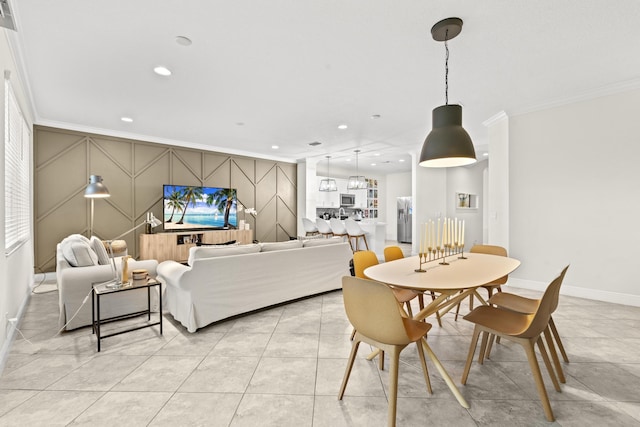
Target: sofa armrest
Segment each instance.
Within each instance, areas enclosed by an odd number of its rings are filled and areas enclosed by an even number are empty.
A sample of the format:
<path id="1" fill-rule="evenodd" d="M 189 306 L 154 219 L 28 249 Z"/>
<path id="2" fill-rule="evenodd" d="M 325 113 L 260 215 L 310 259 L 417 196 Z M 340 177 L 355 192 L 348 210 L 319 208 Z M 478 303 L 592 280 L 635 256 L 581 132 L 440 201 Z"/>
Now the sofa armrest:
<path id="1" fill-rule="evenodd" d="M 182 276 L 187 272 L 191 270 L 191 267 L 181 264 L 172 260 L 168 260 L 161 263 L 157 265 L 157 278 L 166 285 L 180 288 L 181 280 Z"/>

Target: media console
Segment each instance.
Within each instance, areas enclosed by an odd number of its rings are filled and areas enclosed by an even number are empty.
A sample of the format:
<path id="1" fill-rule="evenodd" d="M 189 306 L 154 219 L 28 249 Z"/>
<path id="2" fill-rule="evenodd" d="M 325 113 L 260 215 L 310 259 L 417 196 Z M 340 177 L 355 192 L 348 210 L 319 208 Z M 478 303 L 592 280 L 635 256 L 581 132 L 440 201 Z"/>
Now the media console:
<path id="1" fill-rule="evenodd" d="M 189 249 L 194 246 L 199 242 L 203 244 L 210 244 L 223 243 L 234 240 L 240 244 L 248 244 L 253 242 L 253 230 L 212 230 L 210 231 L 190 231 L 149 234 L 141 234 L 139 242 L 140 244 L 139 251 L 140 259 L 154 259 L 160 262 L 168 260 L 173 260 L 179 262 L 186 262 L 189 255 Z"/>

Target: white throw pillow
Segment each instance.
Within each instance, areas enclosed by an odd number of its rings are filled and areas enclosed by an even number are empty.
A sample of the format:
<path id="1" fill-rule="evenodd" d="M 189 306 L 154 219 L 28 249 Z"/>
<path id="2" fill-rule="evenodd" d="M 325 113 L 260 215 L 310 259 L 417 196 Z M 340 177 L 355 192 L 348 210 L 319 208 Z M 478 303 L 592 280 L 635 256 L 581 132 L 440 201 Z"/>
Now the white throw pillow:
<path id="1" fill-rule="evenodd" d="M 260 243 L 262 253 L 263 252 L 275 251 L 289 249 L 302 248 L 303 242 L 299 240 L 289 240 L 291 241 L 275 242 Z"/>
<path id="2" fill-rule="evenodd" d="M 110 265 L 110 259 L 106 249 L 105 248 L 103 243 L 100 239 L 93 235 L 90 240 L 90 244 L 92 249 L 96 253 L 99 265 Z"/>
<path id="3" fill-rule="evenodd" d="M 92 266 L 98 264 L 98 256 L 93 250 L 87 238 L 82 235 L 83 239 L 77 238 L 78 235 L 72 235 L 62 241 L 61 246 L 62 254 L 69 264 L 74 267 Z"/>
<path id="4" fill-rule="evenodd" d="M 216 246 L 208 246 L 194 247 L 190 248 L 189 253 L 188 265 L 193 265 L 193 261 L 198 259 L 218 257 L 245 254 L 256 253 L 260 252 L 260 246 L 257 244 L 248 244 L 246 245 L 240 245 L 236 246 L 232 245 Z"/>
<path id="5" fill-rule="evenodd" d="M 330 238 L 324 239 L 319 239 L 305 240 L 303 243 L 303 247 L 312 247 L 328 245 L 340 243 L 344 242 L 343 238 L 341 237 L 334 237 Z"/>

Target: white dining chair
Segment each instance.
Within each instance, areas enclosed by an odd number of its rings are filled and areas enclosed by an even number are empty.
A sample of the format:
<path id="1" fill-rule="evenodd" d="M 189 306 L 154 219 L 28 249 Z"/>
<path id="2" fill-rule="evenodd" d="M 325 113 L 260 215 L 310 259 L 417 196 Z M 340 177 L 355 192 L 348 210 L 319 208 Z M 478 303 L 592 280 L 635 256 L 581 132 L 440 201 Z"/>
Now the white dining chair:
<path id="1" fill-rule="evenodd" d="M 365 233 L 362 229 L 354 220 L 349 218 L 345 220 L 345 225 L 349 240 L 350 245 L 353 252 L 359 251 L 359 240 L 363 239 L 365 246 L 366 250 L 369 250 L 367 241 Z M 352 242 L 352 238 L 355 242 L 355 246 Z"/>
<path id="2" fill-rule="evenodd" d="M 331 218 L 329 221 L 330 227 L 334 236 L 341 237 L 344 242 L 344 237 L 348 238 L 348 234 L 344 224 L 343 224 L 341 220 L 339 220 L 336 218 Z"/>
<path id="3" fill-rule="evenodd" d="M 302 221 L 303 227 L 305 231 L 305 236 L 315 235 L 319 234 L 319 231 L 317 226 L 314 222 L 307 218 L 302 218 Z"/>
<path id="4" fill-rule="evenodd" d="M 328 223 L 324 219 L 320 218 L 316 218 L 316 225 L 319 232 L 323 237 L 327 238 L 333 236 L 333 233 L 331 228 Z"/>

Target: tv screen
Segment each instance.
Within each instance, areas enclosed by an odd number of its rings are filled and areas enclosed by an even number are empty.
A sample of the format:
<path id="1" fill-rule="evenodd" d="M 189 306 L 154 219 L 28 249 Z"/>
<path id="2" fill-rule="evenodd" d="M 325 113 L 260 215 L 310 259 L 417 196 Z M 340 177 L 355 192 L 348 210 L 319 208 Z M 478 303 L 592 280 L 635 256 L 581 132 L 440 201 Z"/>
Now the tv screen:
<path id="1" fill-rule="evenodd" d="M 165 231 L 195 230 L 202 229 L 237 229 L 237 207 L 236 190 L 228 188 L 174 185 L 163 185 L 163 219 Z"/>

